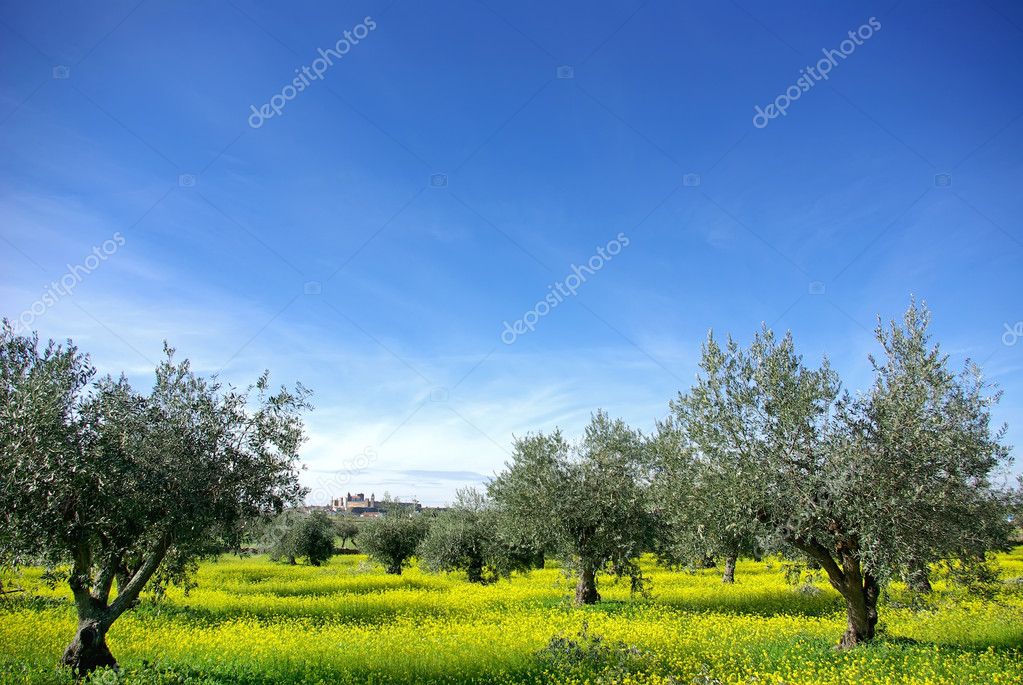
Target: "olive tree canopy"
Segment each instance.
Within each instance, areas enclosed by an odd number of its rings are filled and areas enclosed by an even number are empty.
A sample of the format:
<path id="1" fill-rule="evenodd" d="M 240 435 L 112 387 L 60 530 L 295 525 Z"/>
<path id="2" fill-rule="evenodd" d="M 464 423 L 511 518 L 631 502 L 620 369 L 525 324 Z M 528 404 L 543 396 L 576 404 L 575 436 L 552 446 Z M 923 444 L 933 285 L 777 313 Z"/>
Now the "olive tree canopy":
<path id="1" fill-rule="evenodd" d="M 307 391 L 300 387 L 271 394 L 266 373 L 245 392 L 200 377 L 168 347 L 149 394 L 137 393 L 124 378 L 97 378 L 89 359 L 72 344 L 40 346 L 38 338 L 16 335 L 6 320 L 0 335 L 0 551 L 19 563 L 42 563 L 54 567 L 70 564 L 68 579 L 79 615 L 78 632 L 64 655 L 64 663 L 80 672 L 115 664 L 104 639 L 113 622 L 136 602 L 141 591 L 155 576 L 165 579 L 180 577 L 198 557 L 237 544 L 246 521 L 277 511 L 300 495 L 296 467 L 304 427 L 298 415 L 307 407 Z"/>
<path id="2" fill-rule="evenodd" d="M 428 532 L 430 522 L 424 515 L 416 513 L 410 514 L 399 508 L 386 513 L 382 516 L 369 519 L 361 525 L 358 536 L 360 550 L 385 566 L 386 573 L 399 575 L 412 557 Z"/>
<path id="3" fill-rule="evenodd" d="M 724 557 L 725 565 L 721 581 L 733 584 L 736 561 L 741 556 L 755 556 L 763 551 L 763 531 L 751 508 L 751 500 L 736 480 L 741 473 L 730 465 L 704 457 L 692 443 L 682 421 L 673 413 L 658 424 L 656 433 L 649 442 L 649 451 L 655 475 L 652 487 L 652 496 L 656 505 L 658 525 L 656 540 L 656 549 L 659 560 L 671 566 L 698 567 L 715 558 Z"/>
<path id="4" fill-rule="evenodd" d="M 573 446 L 558 431 L 527 436 L 516 441 L 512 461 L 490 484 L 488 492 L 503 512 L 510 538 L 527 540 L 529 545 L 561 555 L 578 571 L 576 603 L 594 603 L 600 599 L 596 584 L 596 572 L 607 571 L 630 578 L 636 588 L 641 579 L 636 560 L 649 543 L 652 526 L 648 507 L 642 436 L 620 420 L 612 420 L 603 412 L 597 412 L 585 430 L 582 440 Z"/>
<path id="5" fill-rule="evenodd" d="M 860 396 L 840 395 L 837 375 L 826 362 L 816 369 L 806 367 L 795 351 L 791 335 L 779 339 L 765 327 L 745 351 L 731 340 L 725 352 L 710 336 L 705 346 L 698 381 L 673 407 L 675 416 L 706 459 L 734 472 L 734 480 L 756 517 L 787 543 L 820 564 L 847 604 L 848 628 L 839 645 L 847 647 L 872 639 L 877 619 L 877 601 L 881 585 L 913 565 L 953 557 L 967 563 L 982 559 L 985 551 L 1005 544 L 1007 534 L 1006 493 L 992 486 L 992 476 L 1008 462 L 1008 448 L 1001 442 L 1003 431 L 990 428 L 990 409 L 998 395 L 988 395 L 977 368 L 969 366 L 957 375 L 948 369 L 948 360 L 928 338 L 928 310 L 913 304 L 901 324 L 879 325 L 876 334 L 885 358 L 872 361 L 875 375 L 874 387 Z"/>
<path id="6" fill-rule="evenodd" d="M 359 526 L 352 515 L 346 514 L 335 515 L 334 521 L 335 535 L 340 538 L 341 548 L 345 548 L 348 542 L 356 540 L 359 530 Z"/>
<path id="7" fill-rule="evenodd" d="M 264 537 L 268 554 L 273 561 L 284 559 L 294 566 L 298 558 L 303 557 L 311 566 L 319 566 L 330 560 L 334 553 L 334 543 L 336 531 L 335 523 L 327 513 L 320 511 L 304 514 L 289 509 L 276 518 L 268 528 Z"/>
<path id="8" fill-rule="evenodd" d="M 536 551 L 509 538 L 501 523 L 501 513 L 478 489 L 466 488 L 458 491 L 454 502 L 448 510 L 441 512 L 431 524 L 429 532 L 419 548 L 418 555 L 427 568 L 436 571 L 465 571 L 470 582 L 482 583 L 495 581 L 502 577 L 508 577 L 515 571 L 527 570 L 533 566 L 537 556 Z"/>

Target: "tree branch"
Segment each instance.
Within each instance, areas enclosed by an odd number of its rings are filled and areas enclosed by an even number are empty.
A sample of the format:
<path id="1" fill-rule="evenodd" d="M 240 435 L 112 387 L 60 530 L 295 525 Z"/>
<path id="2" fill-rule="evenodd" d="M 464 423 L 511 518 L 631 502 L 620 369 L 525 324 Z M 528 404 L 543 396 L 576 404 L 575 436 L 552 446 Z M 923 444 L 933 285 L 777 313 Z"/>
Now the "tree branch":
<path id="1" fill-rule="evenodd" d="M 92 592 L 92 597 L 103 605 L 107 604 L 113 581 L 120 563 L 120 557 L 114 557 L 107 560 L 106 564 L 102 567 L 95 580 Z"/>
<path id="2" fill-rule="evenodd" d="M 92 557 L 90 546 L 80 532 L 75 539 L 73 551 L 73 565 L 68 582 L 73 594 L 79 618 L 91 616 L 95 613 L 96 605 L 90 593 Z"/>
<path id="3" fill-rule="evenodd" d="M 821 544 L 811 540 L 806 540 L 797 536 L 793 536 L 788 539 L 790 543 L 821 564 L 822 568 L 827 572 L 831 585 L 841 592 L 847 579 L 845 574 L 826 548 Z"/>
<path id="4" fill-rule="evenodd" d="M 119 592 L 109 610 L 111 622 L 123 613 L 137 598 L 141 591 L 157 570 L 163 560 L 170 545 L 170 534 L 164 533 L 153 547 L 149 555 L 124 587 L 119 587 Z"/>

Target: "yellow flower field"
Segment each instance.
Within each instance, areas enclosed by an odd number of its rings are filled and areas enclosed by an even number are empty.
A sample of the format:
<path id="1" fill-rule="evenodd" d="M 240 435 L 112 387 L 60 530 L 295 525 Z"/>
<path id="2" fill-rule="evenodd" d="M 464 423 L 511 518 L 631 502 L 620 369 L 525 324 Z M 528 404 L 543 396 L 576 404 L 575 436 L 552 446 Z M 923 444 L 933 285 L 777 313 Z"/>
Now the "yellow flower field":
<path id="1" fill-rule="evenodd" d="M 821 579 L 797 589 L 786 583 L 779 561 L 740 562 L 734 587 L 721 584 L 717 571 L 673 572 L 643 563 L 652 583 L 650 597 L 630 597 L 628 584 L 601 578 L 602 603 L 582 609 L 569 605 L 570 581 L 554 567 L 487 586 L 474 586 L 455 575 L 431 575 L 412 568 L 400 576 L 388 576 L 361 556 L 339 556 L 321 568 L 280 565 L 261 557 L 227 557 L 201 566 L 197 588 L 187 594 L 173 587 L 161 601 L 149 598 L 114 624 L 107 641 L 122 667 L 120 674 L 98 673 L 95 682 L 194 683 L 435 683 L 604 682 L 712 684 L 717 683 L 957 683 L 1023 683 L 1023 547 L 999 558 L 1003 582 L 993 599 L 971 599 L 937 582 L 933 597 L 917 602 L 900 587 L 891 588 L 881 608 L 881 637 L 872 645 L 840 654 L 832 648 L 845 627 L 841 599 Z M 0 679 L 6 683 L 70 682 L 54 667 L 76 624 L 68 592 L 61 586 L 50 590 L 30 571 L 16 581 L 29 592 L 0 602 Z"/>

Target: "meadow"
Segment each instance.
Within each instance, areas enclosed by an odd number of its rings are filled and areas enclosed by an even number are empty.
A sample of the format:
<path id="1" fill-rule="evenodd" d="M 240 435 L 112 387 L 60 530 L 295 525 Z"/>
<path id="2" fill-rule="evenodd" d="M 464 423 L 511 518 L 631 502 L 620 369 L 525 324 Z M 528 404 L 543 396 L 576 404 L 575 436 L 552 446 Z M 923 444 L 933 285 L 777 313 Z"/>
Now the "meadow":
<path id="1" fill-rule="evenodd" d="M 390 576 L 360 555 L 338 555 L 322 567 L 282 565 L 261 557 L 226 556 L 199 566 L 198 586 L 188 592 L 172 587 L 160 598 L 150 595 L 115 624 L 107 639 L 122 668 L 120 674 L 97 672 L 92 682 L 191 683 L 486 683 L 596 682 L 713 684 L 726 683 L 998 684 L 1023 682 L 1023 546 L 997 558 L 1002 580 L 995 595 L 978 599 L 938 581 L 930 597 L 915 596 L 896 584 L 887 590 L 881 606 L 881 635 L 872 645 L 838 653 L 833 647 L 846 625 L 843 602 L 822 578 L 804 578 L 798 585 L 787 582 L 781 560 L 740 561 L 734 586 L 722 585 L 718 569 L 674 573 L 643 560 L 651 584 L 649 597 L 630 596 L 629 585 L 601 578 L 602 603 L 581 609 L 570 604 L 572 582 L 555 567 L 484 586 L 471 585 L 458 575 L 432 575 L 413 567 L 400 576 Z M 77 623 L 69 594 L 63 586 L 47 587 L 38 571 L 28 570 L 17 581 L 27 592 L 0 599 L 0 680 L 5 683 L 68 683 L 71 677 L 54 668 Z"/>

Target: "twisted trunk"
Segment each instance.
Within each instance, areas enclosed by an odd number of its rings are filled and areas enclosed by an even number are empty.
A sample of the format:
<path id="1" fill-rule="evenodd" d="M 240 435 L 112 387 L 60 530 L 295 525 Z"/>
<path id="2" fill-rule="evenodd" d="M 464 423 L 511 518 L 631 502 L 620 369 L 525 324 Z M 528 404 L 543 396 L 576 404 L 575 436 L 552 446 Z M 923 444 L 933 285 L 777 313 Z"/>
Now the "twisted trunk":
<path id="1" fill-rule="evenodd" d="M 83 676 L 99 668 L 109 667 L 116 668 L 117 664 L 106 643 L 105 638 L 108 626 L 104 620 L 90 619 L 80 619 L 77 631 L 72 641 L 65 650 L 62 659 L 62 664 L 71 668 L 74 673 Z"/>
<path id="2" fill-rule="evenodd" d="M 579 576 L 575 593 L 575 603 L 579 605 L 596 603 L 600 600 L 600 596 L 596 589 L 595 572 L 593 566 L 587 563 L 583 562 L 580 568 Z"/>
<path id="3" fill-rule="evenodd" d="M 725 568 L 722 579 L 722 583 L 730 584 L 734 583 L 734 575 L 737 558 L 737 554 L 730 554 L 726 557 Z"/>
<path id="4" fill-rule="evenodd" d="M 116 554 L 96 565 L 98 569 L 95 576 L 91 575 L 94 564 L 92 549 L 84 539 L 77 544 L 74 553 L 74 565 L 69 580 L 78 615 L 78 627 L 74 637 L 65 650 L 61 662 L 81 678 L 101 667 L 117 668 L 117 663 L 106 643 L 106 634 L 118 617 L 136 604 L 140 593 L 159 567 L 170 545 L 169 538 L 165 535 L 157 541 L 142 564 L 131 573 Z M 109 594 L 116 578 L 119 594 L 109 603 Z"/>
<path id="5" fill-rule="evenodd" d="M 871 641 L 875 635 L 875 628 L 878 620 L 877 607 L 877 599 L 880 591 L 875 579 L 866 573 L 861 583 L 848 584 L 843 595 L 846 601 L 847 609 L 847 628 L 838 645 L 838 649 L 847 649 Z"/>
<path id="6" fill-rule="evenodd" d="M 837 560 L 832 556 L 832 552 L 817 542 L 794 537 L 789 541 L 819 564 L 826 571 L 830 583 L 842 596 L 846 603 L 847 615 L 847 629 L 837 645 L 837 649 L 846 649 L 872 641 L 878 620 L 877 603 L 880 592 L 879 584 L 873 575 L 862 570 L 855 538 L 841 534 L 840 530 L 833 530 L 837 540 L 835 548 Z"/>
<path id="7" fill-rule="evenodd" d="M 76 675 L 83 677 L 98 668 L 108 667 L 116 668 L 117 664 L 106 643 L 106 634 L 116 617 L 107 605 L 107 595 L 110 585 L 105 585 L 106 577 L 112 574 L 103 571 L 98 578 L 99 582 L 94 591 L 90 592 L 87 577 L 80 574 L 73 574 L 70 579 L 71 588 L 75 599 L 78 617 L 78 626 L 74 637 L 63 653 L 61 663 L 71 669 Z"/>

